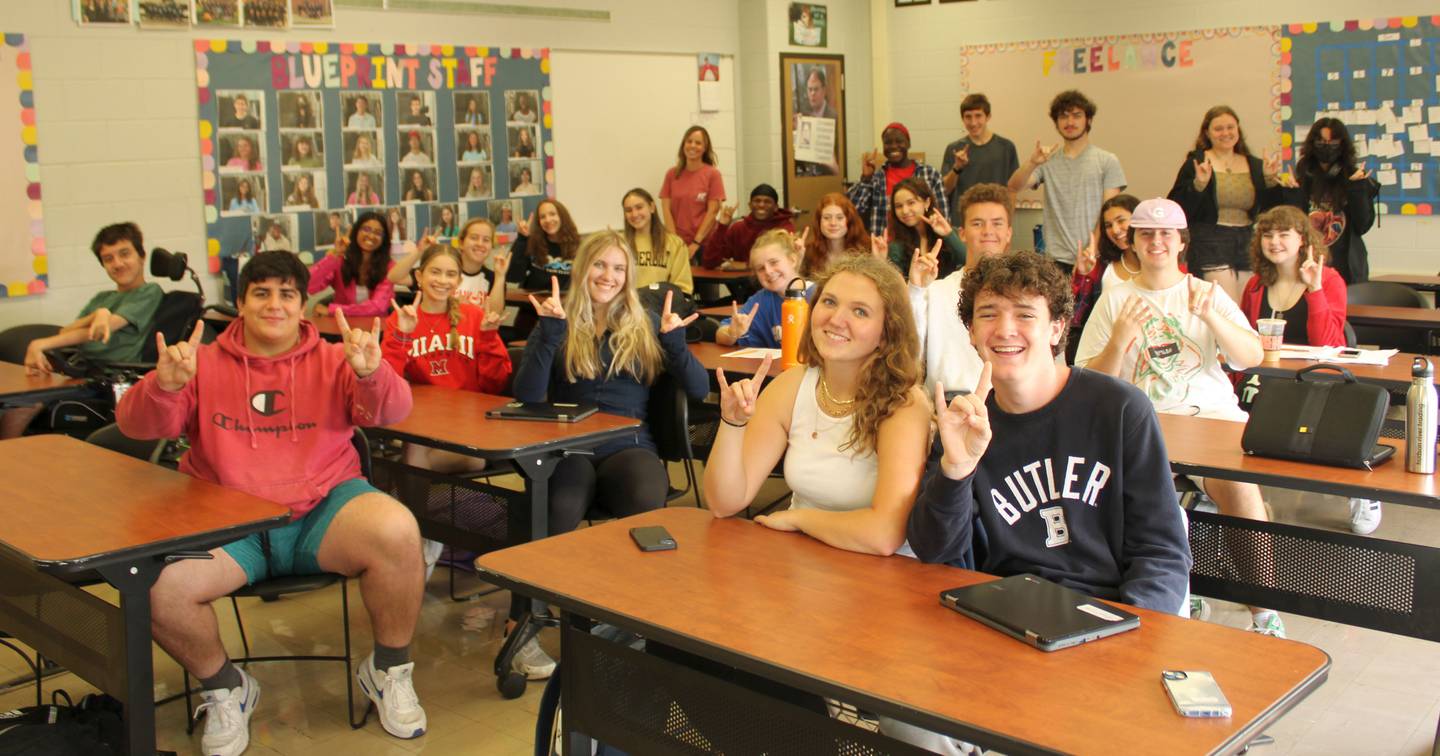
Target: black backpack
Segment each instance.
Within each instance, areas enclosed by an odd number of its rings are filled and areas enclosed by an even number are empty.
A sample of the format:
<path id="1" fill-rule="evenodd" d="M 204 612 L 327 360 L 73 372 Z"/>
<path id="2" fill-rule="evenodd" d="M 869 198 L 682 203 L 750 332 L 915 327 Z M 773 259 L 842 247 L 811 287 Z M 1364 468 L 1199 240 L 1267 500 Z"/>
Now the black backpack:
<path id="1" fill-rule="evenodd" d="M 100 694 L 87 695 L 76 705 L 72 705 L 63 691 L 57 691 L 52 705 L 29 707 L 0 713 L 0 756 L 117 756 L 123 752 L 125 740 L 122 703 L 111 696 Z"/>

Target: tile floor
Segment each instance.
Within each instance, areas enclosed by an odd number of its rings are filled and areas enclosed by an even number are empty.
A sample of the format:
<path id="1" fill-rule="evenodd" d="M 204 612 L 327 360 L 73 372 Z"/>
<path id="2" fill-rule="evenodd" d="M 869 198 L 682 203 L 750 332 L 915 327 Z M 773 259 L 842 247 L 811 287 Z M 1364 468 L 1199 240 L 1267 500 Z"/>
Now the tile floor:
<path id="1" fill-rule="evenodd" d="M 520 756 L 531 753 L 540 685 L 532 684 L 520 700 L 501 700 L 489 668 L 499 646 L 508 594 L 502 593 L 458 604 L 446 597 L 446 572 L 442 567 L 430 581 L 414 649 L 416 689 L 428 713 L 431 734 L 411 742 L 392 739 L 373 721 L 354 732 L 344 719 L 344 682 L 339 665 L 283 662 L 256 665 L 253 672 L 262 685 L 261 701 L 252 725 L 252 756 L 331 754 L 355 756 L 422 753 Z M 1252 749 L 1257 756 L 1288 754 L 1430 754 L 1440 710 L 1440 645 L 1286 614 L 1289 637 L 1319 646 L 1333 657 L 1329 681 L 1269 730 L 1276 744 Z M 338 588 L 267 603 L 241 603 L 254 650 L 261 653 L 330 652 L 340 644 Z M 1266 490 L 1278 519 L 1334 529 L 1348 528 L 1348 512 L 1343 499 Z M 1387 504 L 1377 537 L 1429 544 L 1440 542 L 1440 512 Z M 184 704 L 178 701 L 158 709 L 159 747 L 185 754 L 198 753 L 198 737 L 184 734 Z M 180 690 L 180 669 L 157 649 L 157 696 Z M 354 646 L 362 658 L 371 645 L 368 628 L 358 601 L 352 608 Z M 1238 605 L 1216 604 L 1211 620 L 1235 626 L 1246 625 L 1249 616 Z M 33 704 L 33 689 L 26 688 L 0 696 L 0 710 Z M 47 690 L 61 686 L 77 697 L 91 688 L 71 675 L 49 680 Z M 0 679 L 21 675 L 19 660 L 0 648 Z M 238 651 L 239 643 L 227 607 L 220 615 L 227 646 Z M 541 642 L 552 654 L 558 654 L 558 638 L 548 630 Z M 460 577 L 462 593 L 481 586 L 469 575 Z M 782 490 L 772 481 L 760 499 L 768 501 Z"/>

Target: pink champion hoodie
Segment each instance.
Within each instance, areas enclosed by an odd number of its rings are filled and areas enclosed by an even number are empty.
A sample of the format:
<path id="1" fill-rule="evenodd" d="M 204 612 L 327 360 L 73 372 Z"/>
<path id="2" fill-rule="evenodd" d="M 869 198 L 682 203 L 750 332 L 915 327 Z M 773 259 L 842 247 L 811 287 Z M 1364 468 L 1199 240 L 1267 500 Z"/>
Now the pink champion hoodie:
<path id="1" fill-rule="evenodd" d="M 293 350 L 271 358 L 255 355 L 244 347 L 244 318 L 238 318 L 212 343 L 198 348 L 196 376 L 179 391 L 169 392 L 159 386 L 154 371 L 125 393 L 115 412 L 121 432 L 138 439 L 172 438 L 184 433 L 192 446 L 179 463 L 182 472 L 288 506 L 294 519 L 305 515 L 338 483 L 361 476 L 359 458 L 351 443 L 354 426 L 379 426 L 403 420 L 413 407 L 410 387 L 384 360 L 373 374 L 362 380 L 347 363 L 342 344 L 323 342 L 311 322 L 301 321 L 300 341 Z"/>

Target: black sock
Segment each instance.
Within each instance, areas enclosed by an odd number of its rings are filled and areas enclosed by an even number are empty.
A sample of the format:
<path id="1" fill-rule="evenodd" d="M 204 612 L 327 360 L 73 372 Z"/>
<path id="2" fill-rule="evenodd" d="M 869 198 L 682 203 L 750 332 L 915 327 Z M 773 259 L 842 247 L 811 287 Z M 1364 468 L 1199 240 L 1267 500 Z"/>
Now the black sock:
<path id="1" fill-rule="evenodd" d="M 377 642 L 374 646 L 374 665 L 377 671 L 384 672 L 393 667 L 405 664 L 410 661 L 409 646 L 395 647 L 387 647 Z"/>
<path id="2" fill-rule="evenodd" d="M 229 690 L 243 686 L 243 680 L 240 670 L 227 658 L 221 668 L 211 676 L 199 679 L 203 690 Z"/>

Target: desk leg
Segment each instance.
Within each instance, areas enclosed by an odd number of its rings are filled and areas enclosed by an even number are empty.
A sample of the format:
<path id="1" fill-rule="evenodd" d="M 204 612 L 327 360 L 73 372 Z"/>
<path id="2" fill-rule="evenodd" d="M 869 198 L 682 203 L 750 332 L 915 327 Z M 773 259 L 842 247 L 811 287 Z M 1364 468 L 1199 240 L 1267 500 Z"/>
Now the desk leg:
<path id="1" fill-rule="evenodd" d="M 535 455 L 515 458 L 515 466 L 526 481 L 530 496 L 530 530 L 526 542 L 538 541 L 548 536 L 548 481 L 563 455 L 553 453 Z M 512 663 L 520 647 L 538 634 L 540 623 L 535 620 L 543 608 L 542 603 L 531 599 L 529 610 L 521 615 L 514 628 L 503 644 L 496 658 L 494 668 L 498 688 L 504 698 L 513 699 L 523 695 L 527 682 L 524 676 L 512 671 Z"/>
<path id="2" fill-rule="evenodd" d="M 124 651 L 126 671 L 125 718 L 127 752 L 133 756 L 155 754 L 156 746 L 151 619 L 149 592 L 165 563 L 155 560 L 147 559 L 133 564 L 117 565 L 100 569 L 101 576 L 119 591 L 125 632 Z"/>

